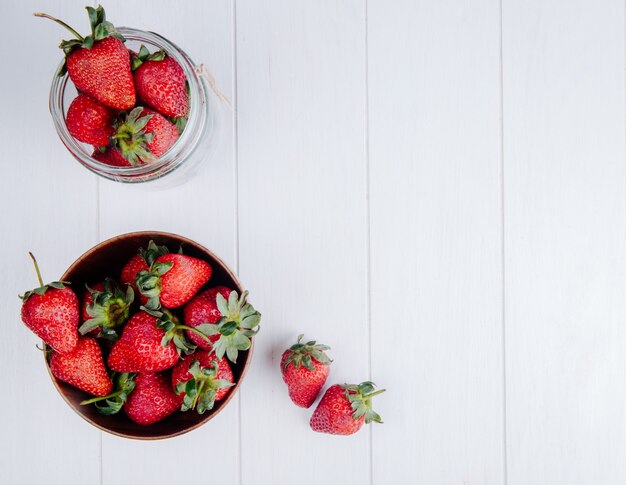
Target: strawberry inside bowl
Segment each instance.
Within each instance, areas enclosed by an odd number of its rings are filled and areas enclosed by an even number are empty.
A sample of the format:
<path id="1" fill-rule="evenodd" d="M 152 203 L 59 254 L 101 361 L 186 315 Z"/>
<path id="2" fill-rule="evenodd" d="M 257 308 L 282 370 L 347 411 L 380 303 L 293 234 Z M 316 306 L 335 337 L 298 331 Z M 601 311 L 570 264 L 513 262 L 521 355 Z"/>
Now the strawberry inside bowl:
<path id="1" fill-rule="evenodd" d="M 115 181 L 131 183 L 154 181 L 175 171 L 178 177 L 168 177 L 168 184 L 181 183 L 198 171 L 210 156 L 219 140 L 218 134 L 221 102 L 207 81 L 204 67 L 196 65 L 182 49 L 158 34 L 126 27 L 118 27 L 111 36 L 97 41 L 89 48 L 84 48 L 86 37 L 78 47 L 79 40 L 64 41 L 71 53 L 60 65 L 53 79 L 50 94 L 49 105 L 54 124 L 60 139 L 74 157 L 85 167 L 99 175 Z M 111 71 L 120 71 L 118 64 L 128 71 L 111 79 L 106 78 Z M 94 75 L 89 70 L 95 64 L 103 74 Z M 114 60 L 118 63 L 109 68 Z"/>
<path id="2" fill-rule="evenodd" d="M 254 310 L 246 301 L 242 286 L 228 266 L 210 251 L 192 240 L 174 234 L 158 232 L 136 232 L 118 236 L 103 242 L 86 252 L 71 265 L 62 277 L 79 297 L 82 310 L 79 344 L 76 348 L 81 364 L 95 357 L 89 355 L 89 345 L 101 348 L 96 353 L 100 363 L 88 364 L 90 371 L 96 364 L 106 371 L 105 376 L 96 376 L 102 384 L 99 388 L 84 382 L 84 368 L 79 373 L 72 362 L 73 352 L 57 352 L 47 345 L 46 362 L 53 383 L 65 401 L 82 417 L 97 428 L 122 437 L 137 439 L 161 439 L 179 435 L 199 427 L 217 415 L 233 398 L 245 375 L 253 353 L 253 331 L 247 332 L 249 345 L 245 350 L 229 348 L 219 332 L 201 339 L 203 345 L 196 345 L 189 335 L 203 336 L 198 325 L 218 323 L 220 310 L 206 303 L 207 295 L 212 295 L 214 303 L 218 292 L 227 297 L 221 302 L 222 313 L 251 314 Z M 137 277 L 127 284 L 127 291 L 102 297 L 111 280 L 123 285 L 129 272 Z M 97 308 L 104 301 L 116 318 L 105 319 Z M 148 344 L 152 334 L 158 334 L 151 348 Z M 236 296 L 246 304 L 237 308 Z M 135 298 L 124 296 L 134 291 Z"/>

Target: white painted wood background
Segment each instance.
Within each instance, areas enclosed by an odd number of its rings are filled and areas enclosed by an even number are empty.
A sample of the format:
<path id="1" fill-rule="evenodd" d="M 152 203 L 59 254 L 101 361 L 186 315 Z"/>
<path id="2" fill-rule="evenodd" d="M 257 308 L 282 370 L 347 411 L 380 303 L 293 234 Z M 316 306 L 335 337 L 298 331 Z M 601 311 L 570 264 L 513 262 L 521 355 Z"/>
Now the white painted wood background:
<path id="1" fill-rule="evenodd" d="M 85 29 L 84 1 L 72 0 L 0 2 L 2 70 L 0 82 L 3 187 L 0 191 L 3 269 L 0 273 L 1 342 L 0 483 L 5 484 L 80 484 L 183 483 L 183 478 L 223 484 L 446 484 L 571 485 L 626 484 L 626 209 L 624 1 L 613 0 L 271 1 L 237 0 L 135 2 L 107 0 L 104 6 L 114 23 L 157 31 L 182 46 L 198 62 L 206 62 L 235 108 L 224 119 L 221 148 L 201 176 L 176 189 L 159 191 L 103 181 L 77 165 L 57 138 L 46 106 L 50 80 L 61 54 L 56 45 L 64 35 L 57 26 L 29 15 L 41 9 Z M 216 251 L 237 271 L 264 317 L 253 365 L 237 398 L 217 419 L 188 435 L 159 442 L 126 441 L 94 430 L 65 405 L 48 378 L 34 338 L 20 323 L 18 294 L 36 283 L 26 251 L 38 254 L 46 279 L 57 278 L 79 254 L 105 238 L 143 228 L 183 233 Z M 317 435 L 307 428 L 310 412 L 291 405 L 277 368 L 281 352 L 301 331 L 332 346 L 334 361 L 329 383 L 372 379 L 389 390 L 375 403 L 386 424 L 371 427 L 350 438 Z"/>

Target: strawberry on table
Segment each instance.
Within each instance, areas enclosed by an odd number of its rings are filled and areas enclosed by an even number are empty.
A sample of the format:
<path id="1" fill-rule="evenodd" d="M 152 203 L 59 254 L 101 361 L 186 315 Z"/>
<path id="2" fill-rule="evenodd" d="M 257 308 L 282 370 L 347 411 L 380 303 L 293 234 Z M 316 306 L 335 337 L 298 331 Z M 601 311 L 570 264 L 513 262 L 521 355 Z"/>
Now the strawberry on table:
<path id="1" fill-rule="evenodd" d="M 280 366 L 283 379 L 287 385 L 290 398 L 299 407 L 308 408 L 312 405 L 326 381 L 330 368 L 331 361 L 324 351 L 330 350 L 328 346 L 311 341 L 301 344 L 302 334 L 298 336 L 297 342 L 283 353 Z"/>
<path id="2" fill-rule="evenodd" d="M 83 322 L 79 329 L 81 335 L 89 334 L 114 340 L 118 338 L 117 330 L 124 325 L 130 316 L 130 309 L 134 299 L 134 292 L 131 286 L 127 286 L 126 292 L 122 290 L 112 279 L 108 278 L 103 282 L 97 283 L 88 288 L 83 297 L 82 316 Z"/>
<path id="3" fill-rule="evenodd" d="M 228 393 L 230 389 L 234 384 L 234 379 L 232 371 L 226 359 L 218 359 L 215 355 L 205 351 L 198 352 L 188 355 L 175 366 L 172 372 L 172 384 L 176 393 L 183 397 L 182 412 L 193 408 L 200 414 L 212 409 L 215 402 L 222 400 Z"/>
<path id="4" fill-rule="evenodd" d="M 54 352 L 50 360 L 50 370 L 55 377 L 95 396 L 104 396 L 110 393 L 112 388 L 112 383 L 105 366 L 101 350 L 97 342 L 93 338 L 84 337 L 78 339 L 77 346 L 70 352 L 61 354 L 61 353 Z"/>
<path id="5" fill-rule="evenodd" d="M 142 425 L 148 425 L 164 419 L 178 410 L 181 406 L 183 398 L 175 393 L 171 386 L 171 381 L 168 375 L 164 373 L 139 373 L 135 379 L 135 387 L 128 397 L 126 403 L 122 406 L 125 412 L 131 420 Z"/>
<path id="6" fill-rule="evenodd" d="M 371 398 L 385 391 L 383 390 L 375 391 L 375 383 L 367 381 L 357 385 L 333 385 L 326 392 L 311 417 L 310 426 L 314 431 L 337 435 L 350 435 L 355 433 L 362 427 L 363 423 L 377 422 L 382 423 L 380 416 L 372 410 Z"/>
<path id="7" fill-rule="evenodd" d="M 150 163 L 162 156 L 178 139 L 179 132 L 176 126 L 159 113 L 143 107 L 137 107 L 122 117 L 116 132 L 112 137 L 114 146 L 120 151 L 122 155 L 133 166 Z"/>
<path id="8" fill-rule="evenodd" d="M 184 319 L 185 324 L 194 327 L 204 323 L 215 324 L 223 317 L 218 307 L 216 298 L 218 293 L 226 299 L 228 298 L 232 290 L 223 286 L 218 286 L 202 292 L 197 295 L 183 307 Z M 188 331 L 187 335 L 190 340 L 199 347 L 208 350 L 212 350 L 212 343 L 216 342 L 220 336 L 219 332 L 210 337 L 210 342 L 193 332 Z"/>
<path id="9" fill-rule="evenodd" d="M 84 37 L 65 23 L 47 14 L 36 13 L 35 16 L 51 19 L 69 30 L 77 38 L 67 41 L 63 41 L 60 46 L 66 55 L 65 63 L 60 75 L 64 73 L 66 69 L 77 90 L 85 93 L 104 105 L 119 110 L 126 110 L 132 108 L 136 102 L 136 96 L 130 64 L 130 53 L 124 45 L 125 39 L 118 33 L 113 25 L 106 20 L 104 9 L 100 5 L 98 8 L 86 7 L 91 27 L 91 34 Z"/>
<path id="10" fill-rule="evenodd" d="M 99 103 L 89 96 L 80 92 L 77 97 L 71 102 L 66 115 L 66 123 L 68 130 L 73 137 L 82 142 L 101 147 L 107 146 L 110 142 L 109 137 L 113 135 L 115 131 L 113 127 L 113 123 L 115 115 L 111 109 Z"/>
<path id="11" fill-rule="evenodd" d="M 131 63 L 137 96 L 140 102 L 166 116 L 173 118 L 179 118 L 187 116 L 189 109 L 189 97 L 187 87 L 187 80 L 183 69 L 177 61 L 170 57 L 162 50 L 150 54 L 145 46 L 141 46 L 139 53 L 131 58 Z"/>
<path id="12" fill-rule="evenodd" d="M 30 252 L 29 254 L 33 261 L 40 286 L 33 290 L 26 292 L 21 298 L 23 302 L 21 312 L 21 317 L 24 324 L 47 344 L 58 352 L 70 352 L 75 349 L 78 342 L 78 333 L 77 329 L 80 315 L 78 298 L 68 286 L 69 282 L 54 282 L 44 285 L 41 276 L 35 257 Z"/>

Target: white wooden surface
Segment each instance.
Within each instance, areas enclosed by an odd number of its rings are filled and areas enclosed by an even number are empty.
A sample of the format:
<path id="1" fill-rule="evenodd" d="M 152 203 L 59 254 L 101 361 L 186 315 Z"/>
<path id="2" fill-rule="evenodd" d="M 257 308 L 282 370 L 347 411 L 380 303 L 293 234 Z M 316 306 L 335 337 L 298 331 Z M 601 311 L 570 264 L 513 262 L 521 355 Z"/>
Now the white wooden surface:
<path id="1" fill-rule="evenodd" d="M 120 24 L 157 31 L 184 47 L 194 60 L 207 64 L 234 108 L 224 112 L 221 147 L 200 176 L 183 186 L 162 191 L 107 182 L 79 167 L 56 137 L 47 109 L 48 84 L 59 58 L 60 28 L 29 15 L 40 9 L 85 27 L 84 2 L 73 0 L 0 2 L 3 75 L 0 79 L 2 166 L 5 182 L 0 192 L 3 266 L 0 276 L 1 340 L 0 484 L 63 483 L 181 483 L 183 473 L 221 484 L 473 484 L 546 485 L 624 484 L 626 479 L 626 219 L 624 2 L 616 1 L 526 1 L 238 0 L 128 2 L 107 0 L 108 18 Z M 239 274 L 264 316 L 253 365 L 238 396 L 218 418 L 188 435 L 160 442 L 130 442 L 93 430 L 66 406 L 49 382 L 35 339 L 20 323 L 18 294 L 36 283 L 26 252 L 36 252 L 47 279 L 57 278 L 79 254 L 101 240 L 123 232 L 154 228 L 184 234 L 217 251 Z M 309 412 L 291 405 L 277 367 L 281 352 L 301 331 L 334 347 L 330 383 L 371 379 L 389 390 L 376 403 L 385 423 L 348 438 L 317 435 L 308 429 Z"/>

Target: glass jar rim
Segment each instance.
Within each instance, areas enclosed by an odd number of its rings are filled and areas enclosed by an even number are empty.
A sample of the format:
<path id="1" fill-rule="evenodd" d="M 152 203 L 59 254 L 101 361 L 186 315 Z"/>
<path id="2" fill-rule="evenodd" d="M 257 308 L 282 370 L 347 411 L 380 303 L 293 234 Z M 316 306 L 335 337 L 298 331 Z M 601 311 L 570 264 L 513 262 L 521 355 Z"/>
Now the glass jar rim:
<path id="1" fill-rule="evenodd" d="M 182 67 L 189 85 L 190 101 L 190 107 L 185 128 L 170 149 L 155 161 L 134 167 L 117 167 L 98 161 L 85 151 L 84 147 L 70 134 L 65 122 L 64 101 L 64 94 L 67 83 L 70 79 L 67 73 L 59 76 L 55 73 L 50 90 L 49 107 L 57 133 L 68 150 L 87 168 L 102 176 L 115 180 L 126 179 L 128 176 L 129 181 L 143 181 L 131 179 L 135 177 L 147 176 L 157 173 L 159 177 L 175 169 L 194 149 L 203 133 L 206 123 L 207 113 L 206 102 L 207 96 L 205 84 L 197 71 L 196 66 L 186 53 L 179 47 L 160 35 L 152 32 L 126 27 L 117 27 L 118 32 L 128 40 L 146 43 L 164 50 L 171 57 Z M 60 62 L 59 69 L 63 66 Z"/>

